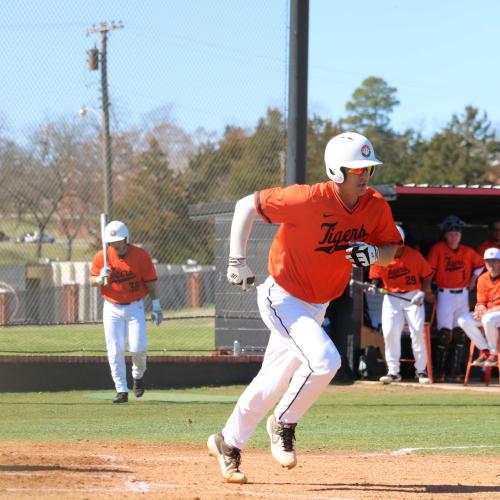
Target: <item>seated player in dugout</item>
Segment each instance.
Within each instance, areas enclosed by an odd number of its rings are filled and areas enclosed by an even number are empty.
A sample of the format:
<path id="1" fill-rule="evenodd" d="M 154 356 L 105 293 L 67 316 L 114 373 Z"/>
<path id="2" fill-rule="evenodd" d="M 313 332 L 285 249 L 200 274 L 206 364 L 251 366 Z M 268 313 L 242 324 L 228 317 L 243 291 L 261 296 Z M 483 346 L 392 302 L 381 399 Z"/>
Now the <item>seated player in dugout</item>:
<path id="1" fill-rule="evenodd" d="M 489 235 L 488 239 L 482 242 L 476 249 L 480 256 L 484 255 L 485 251 L 490 248 L 495 248 L 500 249 L 500 216 L 491 221 L 488 225 Z"/>
<path id="2" fill-rule="evenodd" d="M 436 243 L 429 252 L 427 259 L 434 272 L 434 278 L 437 288 L 437 306 L 436 310 L 437 330 L 435 352 L 434 381 L 439 382 L 450 381 L 454 382 L 463 380 L 463 369 L 464 349 L 466 337 L 464 332 L 458 323 L 458 318 L 463 314 L 469 311 L 469 290 L 474 289 L 477 279 L 483 270 L 483 259 L 474 249 L 461 243 L 462 233 L 465 222 L 453 214 L 445 218 L 441 224 L 440 228 L 443 240 Z"/>
<path id="3" fill-rule="evenodd" d="M 477 284 L 477 302 L 473 312 L 467 312 L 459 317 L 458 323 L 479 350 L 479 356 L 473 362 L 474 366 L 494 367 L 498 365 L 498 329 L 500 325 L 500 249 L 493 247 L 486 250 L 483 254 L 486 270 L 479 278 Z M 479 328 L 483 327 L 483 333 Z"/>
<path id="4" fill-rule="evenodd" d="M 435 299 L 431 289 L 432 269 L 421 253 L 406 245 L 397 250 L 394 259 L 386 266 L 375 264 L 371 266 L 369 276 L 373 284 L 378 287 L 382 286 L 392 294 L 384 296 L 382 306 L 382 329 L 385 345 L 385 356 L 388 369 L 388 373 L 379 379 L 384 384 L 401 381 L 400 368 L 401 346 L 401 333 L 406 322 L 410 331 L 412 348 L 415 361 L 416 378 L 420 384 L 429 384 L 429 379 L 427 373 L 427 354 L 424 329 L 425 317 L 424 299 L 433 303 Z M 405 234 L 401 227 L 397 226 L 403 241 L 405 241 Z"/>

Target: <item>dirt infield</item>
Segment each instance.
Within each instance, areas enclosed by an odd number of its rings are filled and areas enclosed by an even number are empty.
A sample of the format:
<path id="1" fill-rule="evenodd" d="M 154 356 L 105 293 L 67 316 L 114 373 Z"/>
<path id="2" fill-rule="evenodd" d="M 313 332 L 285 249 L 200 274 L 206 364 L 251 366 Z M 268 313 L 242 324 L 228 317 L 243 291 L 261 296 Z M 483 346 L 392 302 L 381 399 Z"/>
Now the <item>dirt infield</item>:
<path id="1" fill-rule="evenodd" d="M 448 455 L 424 455 L 412 453 L 329 453 L 317 452 L 300 453 L 298 466 L 290 471 L 282 469 L 271 457 L 269 452 L 249 450 L 244 454 L 242 467 L 251 481 L 245 485 L 230 485 L 222 482 L 215 459 L 209 457 L 205 447 L 160 445 L 99 444 L 79 442 L 70 444 L 38 443 L 2 443 L 0 455 L 0 498 L 86 498 L 232 499 L 237 498 L 266 499 L 358 499 L 362 500 L 387 499 L 500 499 L 500 457 L 468 457 Z"/>

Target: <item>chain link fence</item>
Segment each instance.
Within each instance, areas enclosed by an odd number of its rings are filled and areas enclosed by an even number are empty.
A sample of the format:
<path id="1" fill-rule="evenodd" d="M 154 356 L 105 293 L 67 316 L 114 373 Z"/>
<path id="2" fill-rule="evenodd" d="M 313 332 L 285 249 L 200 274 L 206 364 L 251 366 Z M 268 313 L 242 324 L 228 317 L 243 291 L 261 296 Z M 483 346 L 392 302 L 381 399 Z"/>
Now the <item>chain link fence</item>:
<path id="1" fill-rule="evenodd" d="M 167 319 L 156 331 L 150 326 L 150 352 L 207 352 L 214 349 L 215 288 L 225 278 L 216 267 L 216 239 L 214 217 L 192 217 L 193 208 L 233 201 L 260 188 L 285 183 L 286 123 L 289 1 L 276 2 L 252 1 L 251 16 L 241 16 L 250 9 L 245 2 L 217 1 L 204 23 L 213 26 L 214 40 L 200 40 L 195 23 L 185 22 L 182 36 L 166 36 L 144 27 L 126 27 L 110 40 L 107 57 L 115 61 L 126 60 L 128 54 L 120 48 L 119 37 L 132 37 L 144 45 L 143 55 L 147 59 L 150 44 L 163 44 L 164 61 L 150 60 L 166 82 L 165 100 L 152 101 L 141 126 L 126 124 L 120 104 L 133 98 L 133 92 L 147 91 L 148 82 L 137 79 L 132 83 L 117 80 L 109 68 L 111 124 L 113 218 L 128 223 L 132 242 L 146 248 L 157 263 L 161 301 Z M 0 309 L 0 353 L 105 352 L 102 334 L 102 302 L 97 289 L 88 286 L 90 263 L 100 246 L 99 216 L 103 209 L 105 174 L 103 167 L 103 126 L 100 113 L 99 72 L 86 69 L 80 85 L 90 87 L 96 93 L 93 105 L 79 111 L 37 122 L 27 134 L 14 134 L 0 127 Z M 232 107 L 232 117 L 218 130 L 206 129 L 201 111 L 198 125 L 196 106 L 209 96 L 218 95 L 210 108 L 227 107 L 225 93 L 217 94 L 218 80 L 192 76 L 200 62 L 216 68 L 221 81 L 229 79 L 240 95 Z M 263 21 L 279 35 L 281 46 L 269 45 L 269 53 L 257 53 L 239 47 L 252 47 L 252 41 L 239 38 L 251 32 L 256 40 L 268 33 L 262 30 Z M 261 96 L 261 117 L 251 126 L 239 123 L 238 116 L 247 114 L 253 92 Z M 51 30 L 59 45 L 68 47 L 76 36 L 84 37 L 84 27 L 70 25 L 67 29 Z M 171 72 L 185 74 L 182 87 L 169 90 L 182 102 L 193 102 L 193 106 L 178 106 L 168 98 Z M 74 53 L 72 63 L 86 66 L 85 53 Z M 50 101 L 40 94 L 41 106 L 50 109 Z M 31 79 L 31 92 L 37 93 L 37 78 Z M 167 64 L 175 52 L 175 67 Z M 229 36 L 225 25 L 229 19 L 232 24 Z M 170 0 L 179 9 L 185 2 Z M 23 29 L 18 27 L 19 36 L 29 36 Z M 145 5 L 153 17 L 155 7 Z M 74 80 L 61 84 L 78 85 Z"/>

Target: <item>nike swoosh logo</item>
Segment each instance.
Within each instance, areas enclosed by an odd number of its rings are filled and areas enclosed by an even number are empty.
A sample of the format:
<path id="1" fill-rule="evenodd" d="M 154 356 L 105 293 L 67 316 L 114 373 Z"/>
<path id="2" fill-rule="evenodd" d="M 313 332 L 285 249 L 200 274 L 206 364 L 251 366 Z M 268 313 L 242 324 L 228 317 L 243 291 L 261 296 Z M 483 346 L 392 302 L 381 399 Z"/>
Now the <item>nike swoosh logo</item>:
<path id="1" fill-rule="evenodd" d="M 323 213 L 323 216 L 324 218 L 331 217 L 335 214 Z"/>

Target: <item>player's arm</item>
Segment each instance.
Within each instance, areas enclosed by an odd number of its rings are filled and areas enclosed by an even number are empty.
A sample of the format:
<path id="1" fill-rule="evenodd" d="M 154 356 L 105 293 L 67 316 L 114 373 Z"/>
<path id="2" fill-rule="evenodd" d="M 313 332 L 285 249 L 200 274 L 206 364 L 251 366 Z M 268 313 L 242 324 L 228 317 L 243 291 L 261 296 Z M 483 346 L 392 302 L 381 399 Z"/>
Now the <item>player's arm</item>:
<path id="1" fill-rule="evenodd" d="M 422 279 L 422 290 L 424 293 L 424 299 L 428 302 L 432 303 L 435 301 L 435 297 L 433 291 L 432 293 L 431 285 L 433 276 L 433 272 L 427 277 Z"/>
<path id="2" fill-rule="evenodd" d="M 474 251 L 473 251 L 471 256 L 473 271 L 470 280 L 469 285 L 469 289 L 472 290 L 475 288 L 477 280 L 484 270 L 483 260 L 481 256 Z"/>
<path id="3" fill-rule="evenodd" d="M 388 265 L 394 258 L 395 254 L 397 250 L 397 247 L 388 245 L 384 245 L 386 246 L 379 246 L 378 248 L 379 252 L 379 256 L 377 262 L 379 265 L 384 266 Z"/>
<path id="4" fill-rule="evenodd" d="M 152 309 L 151 320 L 158 326 L 162 321 L 164 319 L 159 297 L 158 284 L 157 279 L 152 281 L 148 281 L 144 283 L 152 302 Z"/>
<path id="5" fill-rule="evenodd" d="M 253 225 L 256 213 L 254 201 L 254 195 L 250 195 L 241 199 L 236 203 L 231 227 L 229 261 L 227 276 L 229 283 L 241 286 L 242 290 L 247 290 L 255 284 L 255 275 L 247 264 L 247 244 Z"/>
<path id="6" fill-rule="evenodd" d="M 90 272 L 89 281 L 90 286 L 95 287 L 103 285 L 105 279 L 109 277 L 111 271 L 107 268 L 103 267 L 104 262 L 103 261 L 102 253 L 98 253 L 94 259 L 91 268 Z M 108 284 L 110 280 L 108 279 Z"/>

